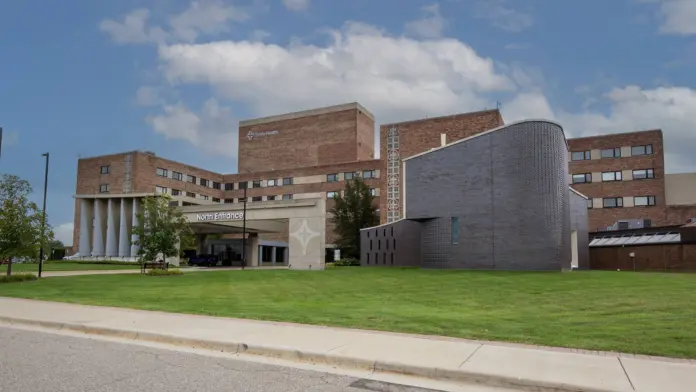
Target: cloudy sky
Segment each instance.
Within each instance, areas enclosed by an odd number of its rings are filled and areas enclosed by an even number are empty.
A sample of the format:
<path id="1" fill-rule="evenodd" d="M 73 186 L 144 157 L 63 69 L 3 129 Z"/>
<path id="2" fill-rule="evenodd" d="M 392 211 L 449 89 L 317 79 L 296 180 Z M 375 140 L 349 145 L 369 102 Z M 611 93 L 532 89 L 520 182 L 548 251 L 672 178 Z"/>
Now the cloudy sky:
<path id="1" fill-rule="evenodd" d="M 236 129 L 241 119 L 354 101 L 360 102 L 375 114 L 379 123 L 492 108 L 499 102 L 506 122 L 539 116 L 561 122 L 570 137 L 658 128 L 665 130 L 668 172 L 696 171 L 696 22 L 696 0 L 442 0 L 438 1 L 400 0 L 127 0 L 103 2 L 84 0 L 45 1 L 25 0 L 0 3 L 0 125 L 6 129 L 0 171 L 18 174 L 29 180 L 38 192 L 43 188 L 43 152 L 51 151 L 48 213 L 60 239 L 71 244 L 77 158 L 136 149 L 152 150 L 162 156 L 227 173 L 236 172 Z"/>

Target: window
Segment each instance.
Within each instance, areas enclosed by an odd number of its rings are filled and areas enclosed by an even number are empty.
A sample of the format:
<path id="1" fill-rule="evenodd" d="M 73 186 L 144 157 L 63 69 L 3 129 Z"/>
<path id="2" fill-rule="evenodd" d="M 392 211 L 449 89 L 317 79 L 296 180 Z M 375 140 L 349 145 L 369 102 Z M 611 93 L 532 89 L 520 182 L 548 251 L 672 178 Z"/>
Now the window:
<path id="1" fill-rule="evenodd" d="M 224 203 L 226 204 L 230 204 L 234 203 L 234 199 L 232 198 L 228 199 L 224 199 Z"/>
<path id="2" fill-rule="evenodd" d="M 458 244 L 459 240 L 459 217 L 451 217 L 451 226 L 452 244 Z"/>
<path id="3" fill-rule="evenodd" d="M 260 196 L 255 196 L 251 198 L 253 202 L 258 202 L 262 201 L 262 197 Z"/>
<path id="4" fill-rule="evenodd" d="M 371 188 L 370 191 L 371 196 L 374 196 L 372 197 L 376 196 L 376 190 L 375 188 Z"/>
<path id="5" fill-rule="evenodd" d="M 337 182 L 338 180 L 338 174 L 328 174 L 327 177 L 327 182 Z"/>
<path id="6" fill-rule="evenodd" d="M 217 182 L 213 182 L 212 188 L 213 187 L 215 189 L 221 189 L 221 183 Z"/>
<path id="7" fill-rule="evenodd" d="M 376 177 L 376 175 L 375 170 L 364 170 L 362 173 L 362 177 L 365 179 L 377 178 Z"/>
<path id="8" fill-rule="evenodd" d="M 591 155 L 590 151 L 576 151 L 571 153 L 571 159 L 574 161 L 590 160 L 591 159 Z"/>
<path id="9" fill-rule="evenodd" d="M 246 198 L 242 197 L 238 199 L 240 203 L 242 203 L 246 202 Z"/>
<path id="10" fill-rule="evenodd" d="M 101 166 L 100 171 L 101 175 L 110 174 L 110 166 L 106 165 L 107 166 Z"/>
<path id="11" fill-rule="evenodd" d="M 101 184 L 99 190 L 100 193 L 108 193 L 110 189 L 109 184 Z"/>
<path id="12" fill-rule="evenodd" d="M 161 168 L 157 168 L 156 171 L 156 175 L 162 177 L 168 177 L 168 170 L 166 169 Z"/>
<path id="13" fill-rule="evenodd" d="M 234 188 L 234 183 L 225 183 L 224 185 L 224 189 L 227 191 L 233 190 Z"/>
<path id="14" fill-rule="evenodd" d="M 248 187 L 248 182 L 244 181 L 245 182 L 240 182 L 239 185 L 239 189 L 247 189 Z"/>
<path id="15" fill-rule="evenodd" d="M 182 194 L 182 191 L 177 189 L 171 189 L 171 195 L 174 196 L 178 196 Z"/>
<path id="16" fill-rule="evenodd" d="M 344 175 L 344 180 L 348 181 L 349 180 L 353 180 L 355 177 L 355 173 L 353 172 L 345 172 Z"/>
<path id="17" fill-rule="evenodd" d="M 633 156 L 640 155 L 648 155 L 653 154 L 653 150 L 652 145 L 644 145 L 640 146 L 634 146 L 631 148 L 631 152 Z"/>
<path id="18" fill-rule="evenodd" d="M 269 201 L 273 201 L 276 200 L 276 196 L 274 195 L 270 195 L 272 196 L 267 196 L 267 200 Z"/>
<path id="19" fill-rule="evenodd" d="M 603 172 L 602 175 L 602 181 L 604 182 L 617 181 L 621 181 L 622 179 L 622 172 L 618 171 L 614 172 Z"/>
<path id="20" fill-rule="evenodd" d="M 331 192 L 327 192 L 327 197 L 328 199 L 332 199 L 336 197 L 337 197 L 338 193 L 339 192 L 332 191 Z"/>
<path id="21" fill-rule="evenodd" d="M 619 197 L 615 197 L 613 198 L 604 198 L 603 201 L 603 207 L 606 208 L 614 208 L 623 207 L 623 198 Z"/>
<path id="22" fill-rule="evenodd" d="M 271 179 L 267 180 L 267 187 L 273 187 L 277 186 L 277 179 Z"/>
<path id="23" fill-rule="evenodd" d="M 572 176 L 572 180 L 573 184 L 584 183 L 590 183 L 592 182 L 592 178 L 591 173 L 586 173 L 582 174 L 573 174 Z"/>
<path id="24" fill-rule="evenodd" d="M 159 194 L 164 194 L 168 193 L 168 189 L 166 187 L 156 186 L 156 193 Z"/>
<path id="25" fill-rule="evenodd" d="M 187 178 L 187 182 L 189 183 L 196 184 L 196 177 L 191 175 L 188 175 Z"/>
<path id="26" fill-rule="evenodd" d="M 639 170 L 633 170 L 633 179 L 635 180 L 646 179 L 650 179 L 654 178 L 654 169 L 643 169 Z"/>
<path id="27" fill-rule="evenodd" d="M 179 172 L 173 171 L 172 174 L 172 179 L 180 181 L 183 181 L 183 174 Z"/>
<path id="28" fill-rule="evenodd" d="M 204 200 L 209 200 L 209 196 L 207 195 L 201 195 L 201 198 Z"/>
<path id="29" fill-rule="evenodd" d="M 205 186 L 205 187 L 209 186 L 209 180 L 202 178 L 200 178 L 200 184 L 201 186 Z"/>
<path id="30" fill-rule="evenodd" d="M 170 201 L 169 204 L 170 207 L 178 207 L 179 203 L 179 201 Z"/>
<path id="31" fill-rule="evenodd" d="M 592 209 L 593 207 L 593 198 L 592 200 L 591 198 L 587 200 L 587 207 L 588 209 Z"/>
<path id="32" fill-rule="evenodd" d="M 212 200 L 214 202 L 218 202 L 219 204 L 220 200 L 220 199 L 216 197 L 213 197 Z"/>
<path id="33" fill-rule="evenodd" d="M 609 149 L 605 149 L 601 150 L 601 157 L 604 158 L 620 158 L 621 156 L 621 149 L 619 148 L 611 148 Z"/>
<path id="34" fill-rule="evenodd" d="M 634 197 L 634 206 L 653 206 L 656 204 L 655 201 L 655 196 L 636 196 L 638 197 Z"/>
<path id="35" fill-rule="evenodd" d="M 293 199 L 293 195 L 291 194 L 285 194 L 282 196 L 282 200 L 291 200 Z"/>
<path id="36" fill-rule="evenodd" d="M 261 181 L 259 180 L 254 180 L 252 184 L 252 187 L 255 188 L 260 188 L 261 186 Z"/>
<path id="37" fill-rule="evenodd" d="M 293 185 L 293 178 L 291 177 L 285 177 L 287 178 L 283 178 L 283 185 Z"/>
<path id="38" fill-rule="evenodd" d="M 196 194 L 192 192 L 186 192 L 186 195 L 187 197 L 196 198 Z"/>

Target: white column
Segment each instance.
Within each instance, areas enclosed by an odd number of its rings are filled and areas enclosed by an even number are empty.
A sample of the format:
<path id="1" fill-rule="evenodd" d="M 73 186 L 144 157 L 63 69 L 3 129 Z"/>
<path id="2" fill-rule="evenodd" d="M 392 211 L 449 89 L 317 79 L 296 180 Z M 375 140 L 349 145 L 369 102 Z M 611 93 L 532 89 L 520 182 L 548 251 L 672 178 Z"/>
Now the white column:
<path id="1" fill-rule="evenodd" d="M 104 211 L 103 201 L 100 199 L 94 199 L 94 223 L 92 255 L 96 257 L 104 256 Z"/>
<path id="2" fill-rule="evenodd" d="M 277 248 L 276 246 L 272 246 L 271 249 L 272 249 L 271 254 L 271 261 L 274 265 L 276 263 L 276 259 L 277 255 L 276 252 Z"/>
<path id="3" fill-rule="evenodd" d="M 129 199 L 123 198 L 120 205 L 119 239 L 118 256 L 121 257 L 130 257 L 130 239 L 131 215 L 129 210 L 130 204 Z"/>
<path id="4" fill-rule="evenodd" d="M 106 249 L 105 256 L 109 257 L 113 257 L 118 255 L 117 223 L 116 210 L 116 200 L 112 198 L 108 199 L 107 218 L 106 243 Z"/>
<path id="5" fill-rule="evenodd" d="M 135 227 L 139 225 L 138 214 L 140 210 L 139 204 L 140 206 L 140 200 L 137 198 L 133 198 L 132 203 L 132 227 Z M 134 234 L 131 234 L 131 248 L 130 253 L 131 257 L 136 257 L 139 250 L 139 246 L 135 244 L 138 240 L 138 235 Z"/>
<path id="6" fill-rule="evenodd" d="M 91 256 L 91 236 L 93 228 L 93 200 L 89 199 L 81 199 L 81 206 L 80 230 L 79 237 L 79 250 L 78 250 L 80 257 L 87 257 Z"/>

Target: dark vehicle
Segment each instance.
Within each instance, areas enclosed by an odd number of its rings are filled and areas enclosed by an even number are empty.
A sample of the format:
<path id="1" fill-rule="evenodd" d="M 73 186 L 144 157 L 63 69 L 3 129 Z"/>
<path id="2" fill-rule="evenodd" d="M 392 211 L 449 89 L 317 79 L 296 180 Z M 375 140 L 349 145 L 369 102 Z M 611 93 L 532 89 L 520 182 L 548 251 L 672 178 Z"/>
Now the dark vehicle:
<path id="1" fill-rule="evenodd" d="M 194 255 L 188 257 L 188 264 L 192 266 L 214 266 L 218 264 L 218 259 L 216 255 L 208 254 L 200 254 Z"/>

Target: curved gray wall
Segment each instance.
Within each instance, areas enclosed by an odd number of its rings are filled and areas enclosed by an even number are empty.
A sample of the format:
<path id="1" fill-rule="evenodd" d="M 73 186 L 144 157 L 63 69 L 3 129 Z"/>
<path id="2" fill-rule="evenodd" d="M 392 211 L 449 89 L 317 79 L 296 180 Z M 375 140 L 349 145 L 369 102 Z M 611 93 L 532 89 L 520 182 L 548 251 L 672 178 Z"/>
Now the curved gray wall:
<path id="1" fill-rule="evenodd" d="M 557 270 L 570 267 L 571 254 L 570 239 L 570 211 L 567 172 L 567 145 L 562 128 L 553 123 L 541 121 L 529 121 L 512 125 L 405 161 L 405 218 L 410 219 L 431 219 L 423 222 L 421 249 L 424 267 L 520 270 Z M 459 241 L 454 245 L 451 234 L 453 216 L 459 217 Z"/>

